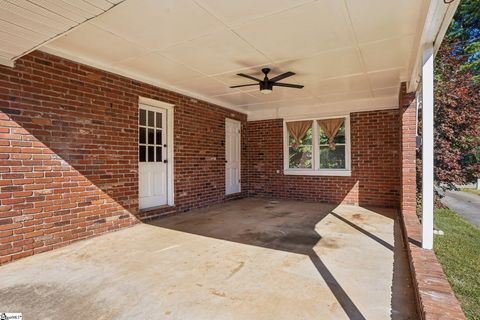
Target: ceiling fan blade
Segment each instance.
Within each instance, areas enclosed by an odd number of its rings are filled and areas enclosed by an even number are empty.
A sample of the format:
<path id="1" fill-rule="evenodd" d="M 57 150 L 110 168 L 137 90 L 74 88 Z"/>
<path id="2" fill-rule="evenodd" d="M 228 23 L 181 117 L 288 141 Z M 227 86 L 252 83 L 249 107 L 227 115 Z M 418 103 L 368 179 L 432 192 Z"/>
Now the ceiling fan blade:
<path id="1" fill-rule="evenodd" d="M 285 83 L 273 83 L 273 86 L 285 87 L 301 89 L 304 88 L 304 85 L 291 84 Z"/>
<path id="2" fill-rule="evenodd" d="M 242 85 L 230 86 L 230 88 L 236 88 L 250 86 L 258 86 L 258 83 L 253 83 L 255 84 L 246 84 Z"/>
<path id="3" fill-rule="evenodd" d="M 289 71 L 274 77 L 275 78 L 270 79 L 271 82 L 275 82 L 286 78 L 292 76 L 296 74 L 294 72 Z"/>
<path id="4" fill-rule="evenodd" d="M 240 76 L 253 80 L 258 82 L 262 82 L 263 80 L 258 79 L 252 76 L 242 73 L 239 73 L 236 75 Z"/>

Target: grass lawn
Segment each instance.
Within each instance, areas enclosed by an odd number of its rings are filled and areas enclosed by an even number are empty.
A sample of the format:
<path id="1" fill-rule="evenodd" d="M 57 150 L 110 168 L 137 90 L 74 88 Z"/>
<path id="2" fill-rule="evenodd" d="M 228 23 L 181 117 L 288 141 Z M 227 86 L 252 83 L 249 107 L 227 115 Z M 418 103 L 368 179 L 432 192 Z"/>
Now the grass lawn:
<path id="1" fill-rule="evenodd" d="M 480 196 L 480 190 L 478 189 L 466 188 L 462 188 L 461 191 L 472 193 Z"/>
<path id="2" fill-rule="evenodd" d="M 455 293 L 462 305 L 462 307 L 468 319 L 480 320 L 480 229 L 470 224 L 454 212 L 448 209 L 436 209 L 434 217 L 436 227 L 444 231 L 446 235 L 440 236 L 435 236 L 434 243 L 434 250 Z"/>

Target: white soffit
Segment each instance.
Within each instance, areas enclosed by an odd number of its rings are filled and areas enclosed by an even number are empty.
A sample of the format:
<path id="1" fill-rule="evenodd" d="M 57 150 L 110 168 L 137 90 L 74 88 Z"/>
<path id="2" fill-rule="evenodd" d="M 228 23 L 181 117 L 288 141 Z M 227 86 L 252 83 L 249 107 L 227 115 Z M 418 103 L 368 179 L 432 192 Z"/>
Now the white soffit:
<path id="1" fill-rule="evenodd" d="M 342 110 L 396 108 L 400 83 L 410 78 L 418 42 L 423 28 L 429 0 L 248 0 L 242 1 L 208 0 L 126 0 L 107 12 L 83 24 L 67 34 L 47 44 L 42 50 L 101 68 L 247 113 L 253 119 L 269 116 L 287 108 L 299 113 L 317 110 L 334 112 L 342 105 Z M 263 96 L 255 86 L 230 90 L 229 86 L 249 83 L 249 80 L 236 76 L 239 71 L 259 77 L 261 67 L 270 67 L 272 76 L 287 71 L 298 73 L 282 82 L 304 84 L 305 88 L 301 90 L 275 87 L 272 94 Z"/>
<path id="2" fill-rule="evenodd" d="M 62 34 L 74 28 L 80 24 L 104 13 L 123 0 L 64 0 L 60 1 L 50 0 L 0 0 L 0 64 L 9 66 L 13 66 L 16 59 L 32 51 Z"/>
<path id="3" fill-rule="evenodd" d="M 430 0 L 429 5 L 424 7 L 421 15 L 419 24 L 423 27 L 417 34 L 414 49 L 412 53 L 411 65 L 409 69 L 411 70 L 407 91 L 411 92 L 415 91 L 420 81 L 422 67 L 424 62 L 423 60 L 424 48 L 427 48 L 433 45 L 434 55 L 436 54 L 441 44 L 452 19 L 459 5 L 460 0 L 447 1 L 443 0 Z"/>

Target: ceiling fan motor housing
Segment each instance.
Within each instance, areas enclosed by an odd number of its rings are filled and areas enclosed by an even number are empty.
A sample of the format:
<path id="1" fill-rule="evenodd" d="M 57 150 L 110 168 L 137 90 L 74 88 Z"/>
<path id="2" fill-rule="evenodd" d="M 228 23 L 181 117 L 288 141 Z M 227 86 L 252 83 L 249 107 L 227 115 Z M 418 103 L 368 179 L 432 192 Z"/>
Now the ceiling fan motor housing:
<path id="1" fill-rule="evenodd" d="M 266 90 L 272 90 L 273 88 L 273 83 L 267 80 L 259 83 L 260 87 L 260 89 L 261 91 Z"/>

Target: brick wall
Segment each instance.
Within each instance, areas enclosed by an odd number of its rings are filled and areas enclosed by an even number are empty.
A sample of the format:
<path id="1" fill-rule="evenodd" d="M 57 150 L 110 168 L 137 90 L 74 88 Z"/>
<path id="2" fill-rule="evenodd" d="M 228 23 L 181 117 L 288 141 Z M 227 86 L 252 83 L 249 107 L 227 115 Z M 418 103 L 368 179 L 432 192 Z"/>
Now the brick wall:
<path id="1" fill-rule="evenodd" d="M 352 177 L 283 176 L 282 119 L 248 122 L 245 115 L 146 84 L 40 52 L 34 52 L 19 60 L 14 68 L 0 67 L 0 263 L 58 247 L 74 241 L 131 225 L 141 220 L 172 212 L 183 211 L 224 201 L 225 173 L 224 133 L 226 116 L 242 121 L 242 194 L 320 201 L 395 206 L 399 203 L 399 173 L 398 169 L 399 131 L 398 111 L 394 110 L 351 114 L 352 138 Z M 138 96 L 174 103 L 174 154 L 175 206 L 141 213 L 138 209 Z"/>
<path id="2" fill-rule="evenodd" d="M 226 117 L 240 120 L 245 124 L 246 116 L 242 114 L 126 78 L 40 52 L 35 52 L 18 60 L 15 68 L 0 67 L 0 264 L 75 241 L 134 224 L 139 218 L 144 219 L 167 212 L 182 211 L 204 206 L 224 200 L 224 134 Z M 175 207 L 140 214 L 138 210 L 138 96 L 155 99 L 174 104 Z"/>
<path id="3" fill-rule="evenodd" d="M 396 207 L 399 205 L 400 180 L 399 169 L 399 115 L 398 110 L 387 110 L 356 113 L 351 113 L 351 139 L 352 173 L 351 177 L 327 176 L 301 176 L 283 175 L 283 120 L 279 119 L 247 122 L 248 189 L 250 195 L 286 198 L 315 201 Z"/>

